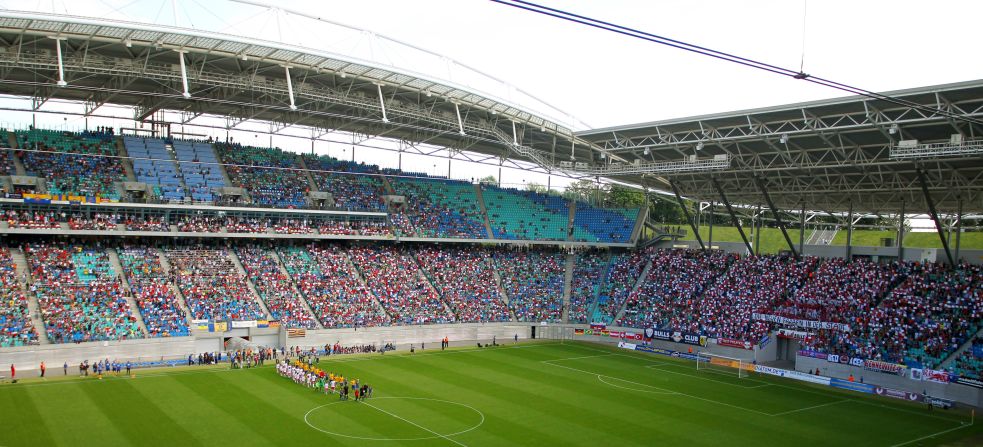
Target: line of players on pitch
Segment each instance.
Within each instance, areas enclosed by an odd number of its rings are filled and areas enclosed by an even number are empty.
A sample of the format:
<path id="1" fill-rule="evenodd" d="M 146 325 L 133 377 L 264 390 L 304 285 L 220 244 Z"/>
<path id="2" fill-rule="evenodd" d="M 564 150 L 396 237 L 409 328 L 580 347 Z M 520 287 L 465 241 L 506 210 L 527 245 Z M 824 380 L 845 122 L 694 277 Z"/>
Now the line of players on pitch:
<path id="1" fill-rule="evenodd" d="M 325 394 L 331 394 L 337 392 L 340 400 L 348 400 L 351 393 L 356 401 L 363 400 L 372 396 L 372 387 L 366 384 L 361 384 L 359 380 L 353 378 L 348 380 L 342 375 L 337 375 L 333 373 L 327 373 L 314 365 L 300 360 L 284 360 L 277 363 L 276 367 L 278 375 L 291 379 L 295 383 Z"/>

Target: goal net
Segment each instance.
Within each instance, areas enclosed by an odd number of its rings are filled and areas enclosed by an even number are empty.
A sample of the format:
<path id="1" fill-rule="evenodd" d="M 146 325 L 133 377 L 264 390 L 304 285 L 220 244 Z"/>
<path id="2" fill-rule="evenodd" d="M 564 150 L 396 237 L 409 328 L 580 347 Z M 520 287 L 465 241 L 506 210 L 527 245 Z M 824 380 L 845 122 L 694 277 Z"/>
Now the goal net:
<path id="1" fill-rule="evenodd" d="M 743 378 L 747 377 L 749 373 L 754 367 L 752 363 L 742 359 L 713 354 L 706 352 L 697 352 L 697 359 L 696 363 L 698 371 L 723 374 Z"/>

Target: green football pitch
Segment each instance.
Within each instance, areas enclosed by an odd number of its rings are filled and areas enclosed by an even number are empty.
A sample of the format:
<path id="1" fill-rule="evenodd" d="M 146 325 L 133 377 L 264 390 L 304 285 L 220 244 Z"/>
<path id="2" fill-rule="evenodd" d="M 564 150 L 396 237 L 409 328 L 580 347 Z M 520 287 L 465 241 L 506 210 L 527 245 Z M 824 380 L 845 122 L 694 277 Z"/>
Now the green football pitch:
<path id="1" fill-rule="evenodd" d="M 223 367 L 196 367 L 138 371 L 135 377 L 30 379 L 0 386 L 0 446 L 117 446 L 121 445 L 206 446 L 282 445 L 287 446 L 368 445 L 455 446 L 563 445 L 654 446 L 870 446 L 931 445 L 966 446 L 983 444 L 983 432 L 966 411 L 931 411 L 919 405 L 759 375 L 740 378 L 735 371 L 695 369 L 695 363 L 592 344 L 568 343 L 531 343 L 480 349 L 469 348 L 337 357 L 321 361 L 321 368 L 372 384 L 375 396 L 364 402 L 341 401 L 335 396 L 319 394 L 278 376 L 272 366 L 240 370 Z"/>

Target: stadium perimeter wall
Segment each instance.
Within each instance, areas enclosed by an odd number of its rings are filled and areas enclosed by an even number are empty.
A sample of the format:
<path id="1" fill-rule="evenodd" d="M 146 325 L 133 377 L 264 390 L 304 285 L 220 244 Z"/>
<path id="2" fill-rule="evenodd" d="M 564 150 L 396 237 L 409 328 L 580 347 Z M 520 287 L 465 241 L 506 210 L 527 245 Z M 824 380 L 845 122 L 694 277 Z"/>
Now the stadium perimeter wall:
<path id="1" fill-rule="evenodd" d="M 690 352 L 690 348 L 694 352 L 704 352 L 751 362 L 756 361 L 760 363 L 774 361 L 777 354 L 774 339 L 768 343 L 764 347 L 754 346 L 752 350 L 741 349 L 718 345 L 711 339 L 703 346 L 660 340 L 652 340 L 649 344 L 656 348 L 665 349 L 680 352 Z M 583 341 L 613 345 L 617 345 L 622 339 L 608 336 L 584 335 L 575 335 L 570 338 L 575 341 Z M 607 331 L 642 333 L 643 329 L 608 326 Z M 571 328 L 587 329 L 590 325 L 567 325 Z"/>
<path id="2" fill-rule="evenodd" d="M 916 381 L 907 377 L 865 370 L 860 367 L 829 362 L 824 359 L 819 359 L 796 355 L 795 370 L 802 372 L 810 372 L 818 368 L 823 376 L 843 379 L 847 379 L 852 373 L 858 383 L 863 378 L 864 383 L 872 385 L 920 394 L 927 392 L 930 396 L 943 398 L 977 407 L 983 407 L 983 390 L 968 386 L 952 383 L 945 384 L 927 381 Z"/>
<path id="3" fill-rule="evenodd" d="M 523 340 L 530 338 L 532 323 L 512 323 L 461 324 L 308 330 L 304 337 L 288 338 L 286 329 L 262 328 L 239 328 L 220 333 L 194 331 L 192 336 L 184 337 L 90 342 L 75 344 L 56 344 L 7 348 L 0 349 L 0 376 L 5 377 L 9 374 L 9 365 L 13 364 L 27 376 L 37 369 L 42 361 L 53 371 L 61 368 L 66 361 L 72 369 L 85 360 L 94 361 L 104 359 L 139 362 L 184 359 L 190 354 L 224 351 L 224 340 L 229 337 L 244 337 L 259 345 L 279 347 L 322 347 L 326 344 L 339 343 L 344 346 L 395 343 L 399 350 L 407 350 L 412 343 L 419 350 L 422 343 L 432 343 L 432 348 L 439 348 L 439 341 L 446 336 L 450 339 L 452 346 L 471 345 L 478 342 L 487 343 L 496 338 L 499 343 L 512 342 L 516 335 Z"/>

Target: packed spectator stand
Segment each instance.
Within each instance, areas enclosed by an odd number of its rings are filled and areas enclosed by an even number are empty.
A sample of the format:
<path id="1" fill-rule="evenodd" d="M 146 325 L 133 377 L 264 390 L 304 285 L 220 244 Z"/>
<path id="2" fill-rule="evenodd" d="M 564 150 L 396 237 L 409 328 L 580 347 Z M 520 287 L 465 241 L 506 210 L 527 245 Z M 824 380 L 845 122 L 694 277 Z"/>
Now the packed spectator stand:
<path id="1" fill-rule="evenodd" d="M 165 337 L 186 336 L 190 334 L 188 318 L 172 288 L 161 263 L 156 249 L 147 247 L 129 246 L 117 250 L 120 262 L 150 337 Z"/>
<path id="2" fill-rule="evenodd" d="M 508 321 L 512 318 L 496 284 L 488 251 L 475 247 L 464 248 L 454 247 L 441 248 L 427 247 L 419 250 L 416 255 L 421 265 L 425 267 L 422 271 L 428 274 L 434 285 L 454 313 L 458 322 L 495 322 Z"/>
<path id="3" fill-rule="evenodd" d="M 307 196 L 311 186 L 306 176 L 301 172 L 300 167 L 296 162 L 298 156 L 278 149 L 245 146 L 235 143 L 218 143 L 214 144 L 232 182 L 245 188 L 254 203 L 275 208 L 299 208 L 307 205 Z"/>
<path id="4" fill-rule="evenodd" d="M 449 323 L 454 321 L 453 315 L 449 313 L 443 302 L 421 272 L 416 262 L 407 249 L 381 245 L 379 246 L 354 246 L 348 251 L 355 266 L 363 276 L 369 288 L 379 300 L 393 321 L 405 324 L 424 324 Z"/>
<path id="5" fill-rule="evenodd" d="M 324 245 L 311 244 L 305 247 L 287 247 L 279 249 L 279 253 L 289 274 L 323 326 L 329 328 L 388 325 L 390 320 L 378 303 L 371 291 L 360 282 L 356 271 L 341 246 L 328 244 Z"/>
<path id="6" fill-rule="evenodd" d="M 576 256 L 571 285 L 570 305 L 568 313 L 568 321 L 574 323 L 589 323 L 589 312 L 596 300 L 601 286 L 601 281 L 610 264 L 610 257 L 602 252 L 592 250 L 579 253 Z"/>
<path id="7" fill-rule="evenodd" d="M 21 282 L 17 274 L 17 267 L 8 248 L 2 247 L 0 251 L 0 289 L 0 347 L 13 347 L 39 344 L 38 335 L 30 316 L 27 298 L 21 286 Z"/>
<path id="8" fill-rule="evenodd" d="M 302 302 L 302 298 L 295 293 L 291 282 L 287 274 L 281 268 L 276 255 L 270 250 L 253 247 L 237 247 L 236 253 L 248 276 L 254 285 L 260 297 L 265 303 L 273 319 L 279 321 L 288 327 L 295 327 L 313 329 L 317 327 L 314 317 L 307 311 Z"/>
<path id="9" fill-rule="evenodd" d="M 48 339 L 56 343 L 142 338 L 144 334 L 140 329 L 125 298 L 120 282 L 109 264 L 108 257 L 104 251 L 82 246 L 63 246 L 39 242 L 26 244 L 25 250 L 34 282 L 30 286 L 31 292 L 37 297 Z"/>
<path id="10" fill-rule="evenodd" d="M 266 319 L 266 316 L 247 284 L 246 278 L 238 272 L 228 250 L 224 249 L 203 249 L 177 248 L 163 251 L 171 267 L 172 281 L 179 286 L 194 320 L 225 321 Z"/>
<path id="11" fill-rule="evenodd" d="M 510 306 L 519 321 L 530 322 L 560 322 L 563 311 L 562 301 L 565 261 L 562 253 L 548 250 L 531 249 L 529 250 L 499 250 L 495 252 L 494 258 L 498 269 L 502 277 L 502 284 L 508 297 Z"/>

